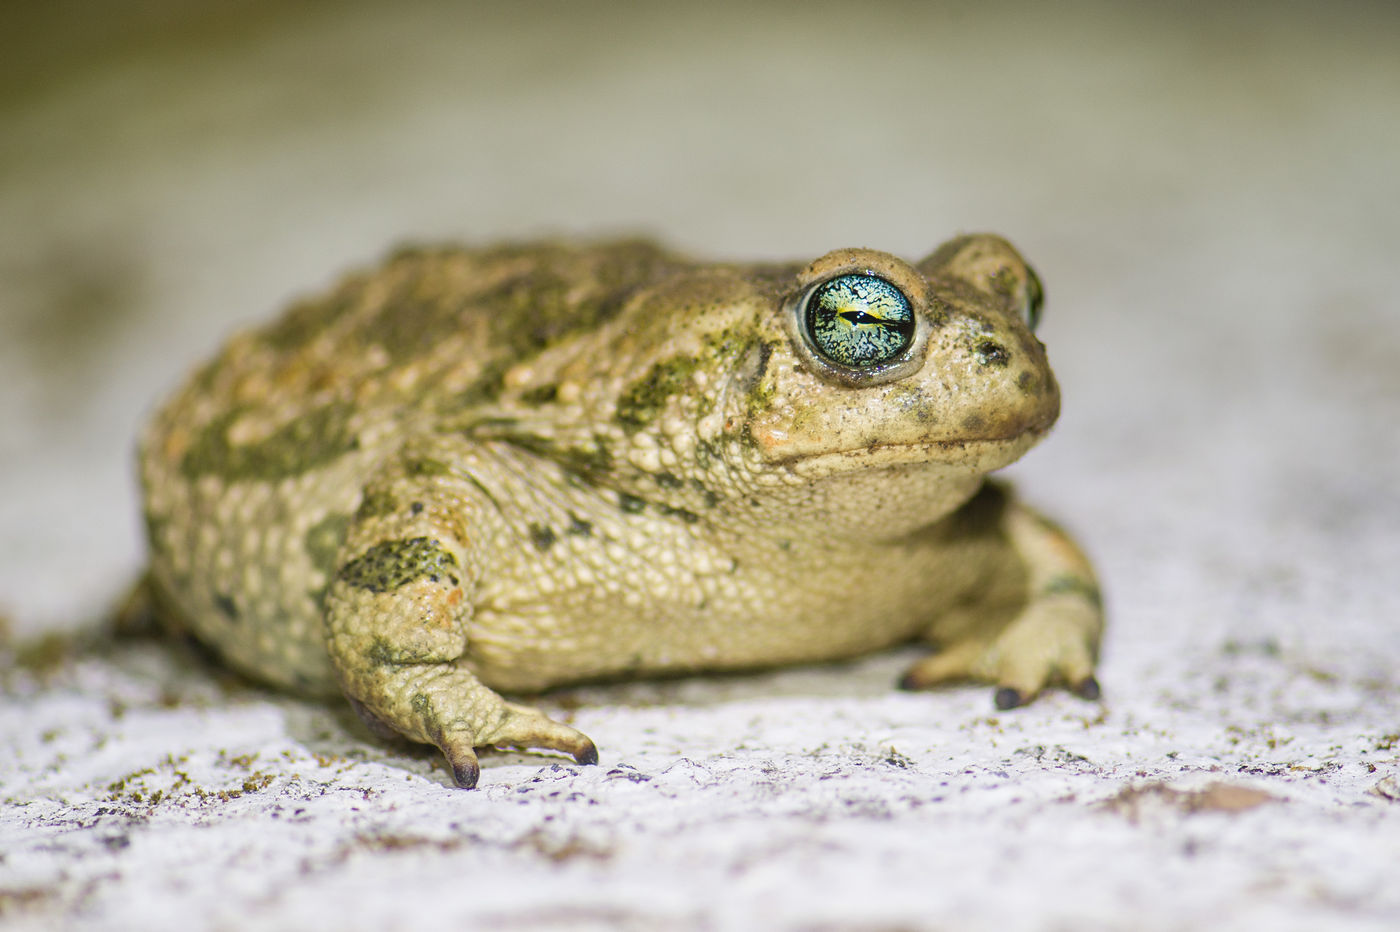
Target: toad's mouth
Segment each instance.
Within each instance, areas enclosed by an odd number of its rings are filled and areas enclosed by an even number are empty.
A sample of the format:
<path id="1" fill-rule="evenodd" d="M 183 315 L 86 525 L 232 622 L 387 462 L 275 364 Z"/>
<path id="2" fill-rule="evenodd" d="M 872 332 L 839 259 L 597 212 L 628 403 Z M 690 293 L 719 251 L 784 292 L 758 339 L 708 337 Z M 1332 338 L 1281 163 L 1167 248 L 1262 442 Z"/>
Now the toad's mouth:
<path id="1" fill-rule="evenodd" d="M 807 479 L 871 469 L 906 466 L 926 466 L 962 473 L 985 473 L 1008 465 L 1021 457 L 1048 431 L 1048 427 L 1028 429 L 1011 437 L 928 441 L 893 444 L 872 443 L 858 448 L 780 458 L 772 465 L 787 466 L 793 474 Z"/>

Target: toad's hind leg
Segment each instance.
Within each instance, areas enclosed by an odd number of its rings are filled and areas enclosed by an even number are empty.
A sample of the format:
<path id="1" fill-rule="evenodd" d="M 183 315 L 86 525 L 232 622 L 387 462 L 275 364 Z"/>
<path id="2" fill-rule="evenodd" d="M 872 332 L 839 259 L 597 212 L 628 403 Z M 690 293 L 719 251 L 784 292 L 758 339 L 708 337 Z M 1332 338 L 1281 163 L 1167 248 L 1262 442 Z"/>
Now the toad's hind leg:
<path id="1" fill-rule="evenodd" d="M 1004 625 L 970 631 L 964 638 L 915 664 L 900 681 L 904 688 L 919 689 L 946 682 L 969 679 L 997 684 L 995 703 L 1000 710 L 1022 705 L 1050 685 L 1066 686 L 1085 699 L 1098 699 L 1100 691 L 1094 673 L 1104 624 L 1100 593 L 1092 568 L 1081 550 L 1064 531 L 1025 505 L 1013 502 L 1006 505 L 1000 516 L 1000 527 L 1026 570 L 1027 597 L 1021 609 Z"/>
<path id="2" fill-rule="evenodd" d="M 507 702 L 462 665 L 467 649 L 467 626 L 472 610 L 471 594 L 480 575 L 482 540 L 490 538 L 491 506 L 477 485 L 443 465 L 444 460 L 407 456 L 370 485 L 338 559 L 338 569 L 326 595 L 327 647 L 345 693 L 366 720 L 442 750 L 460 787 L 473 788 L 480 772 L 474 748 L 486 746 L 551 749 L 569 753 L 581 763 L 597 763 L 597 753 L 592 741 L 577 730 L 555 722 L 533 709 Z"/>

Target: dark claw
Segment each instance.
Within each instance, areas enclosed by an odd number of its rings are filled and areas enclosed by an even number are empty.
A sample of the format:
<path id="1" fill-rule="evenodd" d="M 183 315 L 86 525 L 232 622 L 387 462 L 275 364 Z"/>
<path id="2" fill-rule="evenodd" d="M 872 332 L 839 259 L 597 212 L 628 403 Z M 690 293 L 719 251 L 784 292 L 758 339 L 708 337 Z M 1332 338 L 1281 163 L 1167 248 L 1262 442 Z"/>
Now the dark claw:
<path id="1" fill-rule="evenodd" d="M 590 740 L 585 747 L 574 755 L 576 762 L 582 765 L 595 765 L 599 762 L 599 757 L 596 745 Z"/>
<path id="2" fill-rule="evenodd" d="M 479 763 L 474 759 L 454 761 L 448 756 L 448 762 L 452 770 L 454 781 L 460 789 L 474 789 L 478 782 L 480 771 Z"/>
<path id="3" fill-rule="evenodd" d="M 1001 687 L 996 690 L 994 697 L 994 702 L 997 709 L 1003 711 L 1013 709 L 1024 704 L 1026 700 L 1020 691 L 1011 687 Z"/>
<path id="4" fill-rule="evenodd" d="M 1100 685 L 1095 677 L 1090 676 L 1074 687 L 1073 692 L 1081 698 L 1090 701 L 1097 701 L 1101 696 L 1101 689 Z"/>
<path id="5" fill-rule="evenodd" d="M 916 691 L 922 688 L 919 681 L 912 671 L 903 675 L 897 683 L 897 688 L 904 691 Z"/>

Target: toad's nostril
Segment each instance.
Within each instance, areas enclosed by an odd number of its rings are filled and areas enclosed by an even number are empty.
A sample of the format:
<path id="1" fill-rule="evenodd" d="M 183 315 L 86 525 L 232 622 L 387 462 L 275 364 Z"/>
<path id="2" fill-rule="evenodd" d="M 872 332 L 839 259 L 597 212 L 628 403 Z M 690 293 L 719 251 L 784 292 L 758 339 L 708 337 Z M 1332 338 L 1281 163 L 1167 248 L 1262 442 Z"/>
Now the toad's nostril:
<path id="1" fill-rule="evenodd" d="M 1007 350 L 999 343 L 989 340 L 984 340 L 974 346 L 973 351 L 981 365 L 989 365 L 1004 368 L 1009 362 L 1010 356 Z"/>

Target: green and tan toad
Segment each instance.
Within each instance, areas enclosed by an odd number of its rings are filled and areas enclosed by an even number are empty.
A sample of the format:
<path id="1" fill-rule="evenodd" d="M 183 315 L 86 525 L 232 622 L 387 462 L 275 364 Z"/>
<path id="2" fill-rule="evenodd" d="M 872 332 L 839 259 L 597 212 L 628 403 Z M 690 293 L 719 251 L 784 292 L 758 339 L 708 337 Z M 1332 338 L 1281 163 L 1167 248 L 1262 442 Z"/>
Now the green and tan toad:
<path id="1" fill-rule="evenodd" d="M 596 747 L 583 733 L 499 696 L 597 678 L 759 667 L 847 657 L 917 638 L 938 648 L 905 675 L 909 689 L 965 678 L 996 683 L 998 707 L 1017 706 L 1054 684 L 1091 698 L 1102 617 L 1093 571 L 1067 536 L 984 477 L 1027 451 L 1055 422 L 1060 398 L 1041 343 L 1031 334 L 1042 298 L 1035 274 L 1002 238 L 958 237 L 913 266 L 883 252 L 843 248 L 807 265 L 698 264 L 641 242 L 409 250 L 229 344 L 154 417 L 140 449 L 155 589 L 167 612 L 249 676 L 308 695 L 344 695 L 372 725 L 442 748 L 460 787 L 477 782 L 476 746 L 548 748 L 594 763 Z"/>

